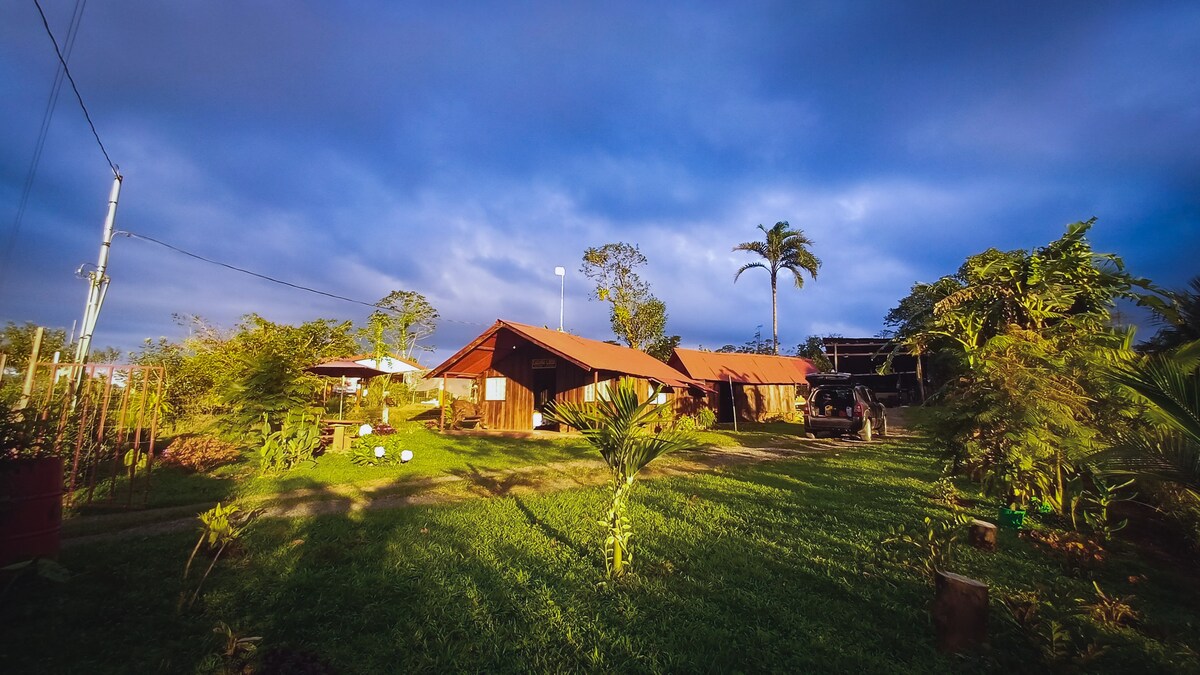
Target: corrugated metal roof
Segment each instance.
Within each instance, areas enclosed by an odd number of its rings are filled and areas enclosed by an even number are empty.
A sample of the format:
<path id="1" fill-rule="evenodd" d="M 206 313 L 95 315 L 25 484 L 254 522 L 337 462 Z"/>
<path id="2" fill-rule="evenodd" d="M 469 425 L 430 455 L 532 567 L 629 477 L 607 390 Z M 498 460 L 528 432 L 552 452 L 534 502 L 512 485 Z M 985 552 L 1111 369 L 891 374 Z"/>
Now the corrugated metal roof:
<path id="1" fill-rule="evenodd" d="M 464 348 L 428 373 L 427 377 L 473 377 L 490 368 L 499 337 L 505 330 L 521 339 L 530 341 L 586 370 L 609 371 L 653 380 L 672 387 L 707 387 L 670 366 L 643 352 L 623 346 L 610 344 L 550 329 L 501 320 L 497 320 L 495 324 Z"/>
<path id="2" fill-rule="evenodd" d="M 797 357 L 733 353 L 722 353 L 676 348 L 671 363 L 695 380 L 727 382 L 731 381 L 746 384 L 804 384 L 806 375 L 819 371 L 809 360 Z"/>

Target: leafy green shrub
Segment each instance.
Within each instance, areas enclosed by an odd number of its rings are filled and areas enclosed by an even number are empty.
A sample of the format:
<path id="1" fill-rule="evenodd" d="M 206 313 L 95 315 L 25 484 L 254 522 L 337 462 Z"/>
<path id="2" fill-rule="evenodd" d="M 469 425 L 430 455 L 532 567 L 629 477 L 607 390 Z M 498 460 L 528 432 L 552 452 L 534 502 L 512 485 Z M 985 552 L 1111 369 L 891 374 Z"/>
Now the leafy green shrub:
<path id="1" fill-rule="evenodd" d="M 422 429 L 421 424 L 409 422 L 403 425 L 392 433 L 384 435 L 372 434 L 355 439 L 352 445 L 350 461 L 358 466 L 392 466 L 402 463 L 401 454 L 412 441 L 412 434 Z M 382 448 L 382 454 L 378 453 L 377 448 Z"/>
<path id="2" fill-rule="evenodd" d="M 401 464 L 400 451 L 390 451 L 384 446 L 380 444 L 366 444 L 360 445 L 356 443 L 352 448 L 350 459 L 351 463 L 360 466 L 389 466 Z M 369 436 L 363 438 L 373 438 Z"/>
<path id="3" fill-rule="evenodd" d="M 194 560 L 201 548 L 207 546 L 208 550 L 213 551 L 213 558 L 196 585 L 189 600 L 186 586 L 180 593 L 177 610 L 182 611 L 185 607 L 190 609 L 197 599 L 204 583 L 220 556 L 231 545 L 238 541 L 246 525 L 256 512 L 242 512 L 236 504 L 223 505 L 219 502 L 215 507 L 199 515 L 201 526 L 201 533 L 185 565 L 182 581 L 186 584 Z"/>
<path id="4" fill-rule="evenodd" d="M 699 429 L 698 423 L 695 417 L 692 415 L 683 414 L 675 417 L 672 429 L 679 431 L 695 431 Z"/>
<path id="5" fill-rule="evenodd" d="M 251 659 L 257 648 L 257 643 L 262 640 L 262 636 L 242 636 L 222 620 L 218 622 L 211 631 L 222 637 L 222 645 L 218 652 L 211 654 L 202 661 L 198 668 L 198 672 L 210 673 L 233 674 L 254 671 L 250 666 Z"/>
<path id="6" fill-rule="evenodd" d="M 944 504 L 954 506 L 958 504 L 961 498 L 960 492 L 949 476 L 942 476 L 933 483 L 931 491 L 931 496 L 934 500 Z"/>
<path id="7" fill-rule="evenodd" d="M 1061 597 L 1048 598 L 1038 591 L 1018 591 L 1008 595 L 999 595 L 999 602 L 1008 612 L 1001 616 L 1019 631 L 1039 651 L 1046 664 L 1056 664 L 1068 666 L 1071 672 L 1090 672 L 1089 665 L 1107 651 L 1106 647 L 1088 639 L 1080 630 L 1078 619 L 1079 609 L 1066 604 Z"/>
<path id="8" fill-rule="evenodd" d="M 1083 499 L 1085 503 L 1084 518 L 1093 531 L 1100 535 L 1104 541 L 1109 541 L 1115 533 L 1125 528 L 1129 524 L 1127 519 L 1114 524 L 1110 516 L 1110 508 L 1114 503 L 1132 500 L 1136 495 L 1123 498 L 1118 496 L 1118 492 L 1134 483 L 1133 478 L 1118 485 L 1111 485 L 1099 477 L 1094 482 L 1094 490 L 1084 492 Z"/>
<path id="9" fill-rule="evenodd" d="M 57 452 L 55 445 L 57 414 L 50 414 L 44 419 L 31 408 L 22 410 L 17 409 L 14 401 L 4 397 L 0 399 L 0 459 L 36 458 L 54 456 Z"/>
<path id="10" fill-rule="evenodd" d="M 956 513 L 945 519 L 935 520 L 929 517 L 924 518 L 923 525 L 912 529 L 901 526 L 889 527 L 889 536 L 882 541 L 883 545 L 899 544 L 903 548 L 915 549 L 920 554 L 919 563 L 931 583 L 937 571 L 946 569 L 952 564 L 954 546 L 961 534 L 965 525 L 971 521 L 970 517 L 963 513 Z"/>
<path id="11" fill-rule="evenodd" d="M 192 436 L 188 437 L 178 437 L 168 446 L 162 457 L 162 463 L 178 465 L 200 473 L 207 472 L 220 466 L 238 461 L 241 457 L 241 449 L 236 445 L 211 436 Z"/>
<path id="12" fill-rule="evenodd" d="M 279 429 L 273 429 L 268 416 L 264 414 L 261 430 L 262 444 L 260 451 L 260 470 L 264 473 L 269 473 L 289 470 L 302 462 L 314 461 L 314 454 L 320 443 L 320 434 L 317 415 L 310 414 L 302 410 L 292 410 L 287 413 Z"/>
<path id="13" fill-rule="evenodd" d="M 671 427 L 673 430 L 687 432 L 711 429 L 716 424 L 716 415 L 710 408 L 700 408 L 695 414 L 683 414 L 675 416 Z"/>
<path id="14" fill-rule="evenodd" d="M 1137 620 L 1139 616 L 1130 603 L 1135 598 L 1131 595 L 1122 597 L 1105 594 L 1095 580 L 1092 584 L 1096 592 L 1096 600 L 1091 603 L 1085 603 L 1081 600 L 1082 609 L 1097 622 L 1107 627 L 1114 627 L 1122 625 L 1127 625 Z"/>

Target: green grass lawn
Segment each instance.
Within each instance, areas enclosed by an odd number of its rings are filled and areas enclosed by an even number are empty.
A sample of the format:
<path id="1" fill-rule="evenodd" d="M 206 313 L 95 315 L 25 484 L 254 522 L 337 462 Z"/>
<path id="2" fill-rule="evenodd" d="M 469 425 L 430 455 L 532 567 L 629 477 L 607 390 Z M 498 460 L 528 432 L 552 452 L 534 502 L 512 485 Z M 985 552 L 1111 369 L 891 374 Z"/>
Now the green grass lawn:
<path id="1" fill-rule="evenodd" d="M 491 435 L 445 435 L 415 423 L 407 426 L 398 423 L 399 434 L 388 438 L 397 447 L 414 451 L 414 461 L 400 466 L 373 467 L 354 465 L 347 453 L 328 453 L 283 474 L 262 476 L 258 471 L 257 449 L 247 449 L 241 462 L 217 468 L 209 473 L 196 473 L 177 466 L 158 464 L 153 469 L 146 507 L 153 508 L 209 503 L 243 497 L 266 497 L 295 490 L 318 490 L 335 486 L 403 481 L 543 465 L 599 456 L 580 437 L 569 435 L 553 440 L 507 437 Z M 716 430 L 697 433 L 698 442 L 705 447 L 796 447 L 802 443 L 803 429 L 799 424 L 772 423 L 768 424 L 743 424 L 739 431 Z M 410 420 L 429 411 L 424 405 L 396 409 L 393 419 Z M 122 483 L 117 494 L 124 494 Z"/>
<path id="2" fill-rule="evenodd" d="M 890 526 L 949 514 L 928 495 L 938 464 L 918 440 L 898 439 L 885 443 L 845 445 L 845 451 L 640 483 L 633 496 L 635 577 L 614 585 L 605 583 L 598 520 L 607 508 L 604 488 L 585 488 L 390 510 L 351 511 L 313 518 L 257 521 L 247 533 L 242 553 L 219 562 L 196 609 L 179 617 L 174 611 L 181 569 L 195 539 L 188 532 L 70 548 L 60 560 L 74 575 L 65 585 L 25 579 L 4 598 L 0 660 L 6 672 L 193 672 L 220 644 L 211 627 L 222 620 L 244 635 L 262 636 L 261 656 L 304 653 L 345 673 L 589 671 L 971 672 L 1196 672 L 1200 667 L 1200 596 L 1193 570 L 1143 560 L 1132 546 L 1118 542 L 1094 570 L 1068 568 L 1027 539 L 1003 531 L 999 552 L 990 554 L 960 546 L 953 569 L 991 585 L 991 648 L 980 656 L 946 657 L 934 652 L 928 612 L 931 588 L 914 566 L 880 553 Z M 1035 634 L 1004 622 L 1001 600 L 1034 589 L 1055 601 L 1071 644 L 1058 662 L 1047 659 Z M 1130 601 L 1141 617 L 1132 627 L 1106 627 L 1073 611 L 1076 598 L 1093 598 L 1092 577 L 1110 594 L 1137 596 Z M 973 515 L 992 516 L 993 505 Z"/>

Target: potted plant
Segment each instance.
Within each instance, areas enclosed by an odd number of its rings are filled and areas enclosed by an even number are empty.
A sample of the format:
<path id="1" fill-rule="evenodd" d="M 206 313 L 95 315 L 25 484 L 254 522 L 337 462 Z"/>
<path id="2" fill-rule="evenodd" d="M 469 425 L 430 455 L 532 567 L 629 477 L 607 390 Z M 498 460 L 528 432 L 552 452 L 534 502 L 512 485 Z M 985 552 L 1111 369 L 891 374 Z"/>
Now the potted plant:
<path id="1" fill-rule="evenodd" d="M 994 466 L 985 479 L 985 486 L 992 495 L 1004 495 L 1004 500 L 1000 506 L 997 518 L 997 524 L 1002 527 L 1021 530 L 1026 513 L 1025 507 L 1028 502 L 1030 492 L 1027 488 L 1029 476 L 1018 467 L 1011 466 Z"/>
<path id="2" fill-rule="evenodd" d="M 62 515 L 63 461 L 56 445 L 56 416 L 41 416 L 31 409 L 19 410 L 9 400 L 0 400 L 0 568 L 15 562 L 36 558 L 56 556 L 59 550 Z"/>

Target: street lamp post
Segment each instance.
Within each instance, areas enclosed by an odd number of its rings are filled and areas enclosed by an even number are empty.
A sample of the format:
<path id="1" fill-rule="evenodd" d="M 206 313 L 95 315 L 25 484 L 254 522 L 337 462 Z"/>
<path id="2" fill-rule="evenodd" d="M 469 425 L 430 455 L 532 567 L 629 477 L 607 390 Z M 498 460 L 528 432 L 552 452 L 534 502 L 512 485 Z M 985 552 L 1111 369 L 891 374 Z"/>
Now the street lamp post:
<path id="1" fill-rule="evenodd" d="M 554 271 L 556 275 L 560 277 L 560 320 L 558 329 L 561 333 L 564 329 L 563 324 L 565 288 L 565 268 L 561 266 L 556 266 Z"/>

